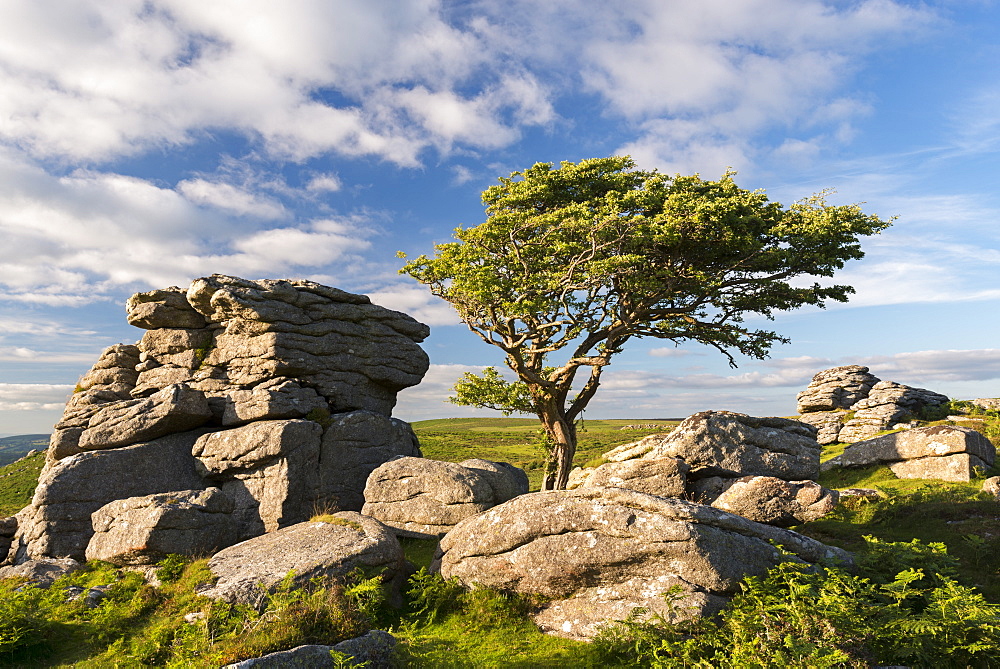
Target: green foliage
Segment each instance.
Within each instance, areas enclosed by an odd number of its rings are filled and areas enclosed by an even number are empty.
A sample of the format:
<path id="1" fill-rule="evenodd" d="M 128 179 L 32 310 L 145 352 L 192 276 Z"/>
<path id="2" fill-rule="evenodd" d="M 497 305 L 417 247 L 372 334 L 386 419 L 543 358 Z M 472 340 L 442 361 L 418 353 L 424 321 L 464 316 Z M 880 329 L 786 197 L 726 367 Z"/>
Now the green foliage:
<path id="1" fill-rule="evenodd" d="M 10 516 L 23 508 L 30 502 L 36 486 L 39 475 L 45 463 L 45 453 L 42 452 L 0 468 L 0 516 Z"/>
<path id="2" fill-rule="evenodd" d="M 411 580 L 404 615 L 392 631 L 403 643 L 404 666 L 446 669 L 492 667 L 535 669 L 541 667 L 612 667 L 621 665 L 599 661 L 589 644 L 566 640 L 543 634 L 531 623 L 526 614 L 535 605 L 531 599 L 485 588 L 466 590 L 453 581 L 446 581 L 438 575 L 421 570 Z"/>
<path id="3" fill-rule="evenodd" d="M 330 427 L 333 422 L 330 412 L 324 408 L 318 407 L 312 409 L 306 414 L 305 418 L 319 424 L 324 428 Z"/>
<path id="4" fill-rule="evenodd" d="M 818 194 L 785 208 L 760 192 L 740 189 L 729 172 L 717 181 L 638 170 L 628 156 L 542 164 L 512 174 L 482 193 L 487 220 L 476 227 L 456 229 L 456 242 L 435 245 L 435 257 L 419 256 L 400 269 L 453 305 L 462 320 L 487 343 L 501 348 L 516 379 L 509 383 L 490 367 L 480 375 L 465 375 L 456 387 L 458 403 L 513 412 L 535 412 L 551 439 L 550 459 L 558 464 L 555 487 L 564 487 L 576 442 L 573 425 L 599 388 L 602 370 L 633 336 L 706 343 L 733 359 L 734 351 L 754 358 L 765 358 L 774 343 L 787 341 L 775 332 L 747 328 L 744 318 L 845 299 L 854 290 L 844 285 L 800 284 L 797 277 L 830 277 L 849 260 L 863 257 L 858 237 L 879 232 L 889 224 L 862 212 L 858 206 L 831 206 Z"/>
<path id="5" fill-rule="evenodd" d="M 171 583 L 178 580 L 191 560 L 183 555 L 175 554 L 168 555 L 160 562 L 156 571 L 157 578 L 164 583 Z"/>
<path id="6" fill-rule="evenodd" d="M 812 567 L 793 561 L 783 562 L 761 577 L 746 578 L 739 593 L 717 620 L 705 619 L 671 626 L 658 616 L 633 615 L 603 633 L 595 643 L 599 652 L 612 659 L 627 657 L 658 667 L 834 667 L 882 664 L 946 667 L 986 666 L 1000 654 L 1000 605 L 987 602 L 980 593 L 962 585 L 946 573 L 949 560 L 943 545 L 923 545 L 918 542 L 888 543 L 872 540 L 857 575 L 835 566 Z"/>
<path id="7" fill-rule="evenodd" d="M 460 608 L 461 604 L 461 598 L 465 592 L 464 588 L 455 580 L 445 580 L 438 574 L 429 573 L 427 569 L 423 567 L 409 579 L 410 587 L 407 593 L 414 616 L 425 623 L 433 623 L 443 615 Z"/>
<path id="8" fill-rule="evenodd" d="M 291 573 L 273 592 L 266 593 L 259 609 L 207 599 L 195 593 L 198 587 L 213 580 L 204 560 L 194 562 L 172 555 L 159 564 L 160 588 L 147 584 L 139 573 L 119 570 L 105 563 L 92 562 L 83 570 L 59 579 L 46 591 L 11 578 L 0 582 L 0 663 L 4 666 L 50 666 L 68 663 L 78 667 L 216 666 L 308 643 L 331 644 L 364 634 L 384 608 L 384 595 L 380 578 L 366 579 L 357 574 L 343 582 L 313 582 L 304 587 L 294 586 Z M 92 608 L 86 604 L 87 592 L 98 585 L 105 589 L 99 605 Z"/>
<path id="9" fill-rule="evenodd" d="M 502 378 L 495 367 L 486 367 L 480 376 L 470 372 L 465 373 L 454 385 L 455 395 L 448 398 L 450 402 L 459 405 L 484 407 L 500 411 L 506 416 L 516 413 L 535 413 L 531 396 L 527 384 L 520 382 L 509 382 Z"/>

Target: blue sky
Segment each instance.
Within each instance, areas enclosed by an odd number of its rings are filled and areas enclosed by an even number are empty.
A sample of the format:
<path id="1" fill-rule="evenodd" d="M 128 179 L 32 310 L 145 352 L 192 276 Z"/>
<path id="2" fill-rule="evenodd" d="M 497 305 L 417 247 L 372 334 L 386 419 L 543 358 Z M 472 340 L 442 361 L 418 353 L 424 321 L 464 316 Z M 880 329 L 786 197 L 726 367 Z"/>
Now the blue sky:
<path id="1" fill-rule="evenodd" d="M 456 227 L 483 221 L 479 193 L 499 177 L 532 164 L 630 153 L 642 168 L 717 177 L 730 165 L 744 188 L 760 188 L 785 205 L 829 187 L 833 203 L 865 202 L 865 210 L 898 220 L 886 233 L 865 241 L 866 259 L 850 264 L 836 279 L 859 290 L 850 304 L 781 314 L 772 327 L 793 339 L 765 361 L 741 360 L 735 370 L 712 348 L 637 340 L 610 368 L 587 417 L 675 417 L 710 408 L 769 415 L 794 413 L 794 398 L 816 371 L 837 364 L 868 364 L 877 376 L 961 397 L 1000 396 L 1000 194 L 1000 9 L 991 1 L 662 0 L 453 2 L 116 0 L 6 0 L 0 4 L 0 399 L 0 434 L 48 432 L 73 386 L 105 346 L 142 336 L 124 322 L 123 302 L 131 293 L 219 272 L 254 278 L 308 278 L 371 296 L 432 325 L 426 382 L 402 394 L 396 415 L 409 420 L 470 414 L 472 410 L 443 403 L 455 377 L 502 360 L 458 323 L 451 310 L 398 272 L 396 252 L 427 253 Z"/>

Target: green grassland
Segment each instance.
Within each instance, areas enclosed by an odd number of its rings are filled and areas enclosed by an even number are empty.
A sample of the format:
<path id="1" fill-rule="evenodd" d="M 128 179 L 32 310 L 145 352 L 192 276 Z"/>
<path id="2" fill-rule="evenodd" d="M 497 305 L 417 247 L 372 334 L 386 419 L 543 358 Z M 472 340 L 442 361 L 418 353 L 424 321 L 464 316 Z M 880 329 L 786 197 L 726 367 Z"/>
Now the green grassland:
<path id="1" fill-rule="evenodd" d="M 29 434 L 0 438 L 0 466 L 8 464 L 19 459 L 32 450 L 44 450 L 48 447 L 49 435 L 45 434 Z"/>
<path id="2" fill-rule="evenodd" d="M 436 577 L 418 574 L 412 581 L 402 609 L 374 608 L 334 587 L 335 595 L 279 595 L 263 615 L 221 607 L 195 595 L 189 584 L 206 577 L 203 560 L 189 565 L 162 586 L 147 585 L 128 572 L 97 563 L 62 584 L 85 586 L 112 581 L 119 584 L 106 605 L 90 610 L 58 597 L 5 586 L 6 604 L 0 603 L 0 666 L 51 667 L 153 666 L 200 667 L 311 641 L 327 643 L 366 615 L 371 625 L 390 630 L 402 643 L 398 659 L 403 667 L 867 666 L 833 659 L 845 638 L 862 639 L 866 648 L 895 643 L 894 636 L 909 634 L 935 662 L 910 659 L 909 666 L 996 666 L 990 658 L 1000 657 L 1000 616 L 1000 503 L 981 491 L 983 477 L 1000 475 L 996 468 L 967 483 L 897 479 L 885 466 L 823 472 L 818 482 L 830 488 L 864 487 L 879 490 L 880 500 L 850 499 L 822 519 L 793 528 L 819 540 L 855 551 L 863 566 L 860 574 L 817 581 L 816 574 L 783 574 L 789 584 L 759 582 L 747 588 L 748 602 L 769 600 L 768 608 L 802 601 L 804 620 L 820 620 L 819 630 L 834 624 L 838 638 L 811 639 L 813 650 L 788 647 L 788 639 L 748 627 L 768 620 L 768 613 L 739 608 L 751 605 L 734 601 L 732 618 L 716 629 L 713 622 L 691 633 L 654 626 L 627 626 L 621 636 L 589 645 L 540 634 L 527 617 L 533 599 L 485 590 L 467 592 Z M 532 419 L 453 418 L 413 423 L 425 456 L 453 462 L 475 457 L 510 462 L 527 469 L 537 490 L 544 454 L 538 442 L 538 423 Z M 676 420 L 594 420 L 582 425 L 576 465 L 597 461 L 606 450 L 658 431 L 654 428 L 620 429 L 627 425 L 658 423 L 666 433 Z M 40 454 L 0 469 L 0 509 L 7 515 L 27 504 L 45 456 Z M 891 576 L 904 569 L 916 569 L 925 575 L 910 587 L 906 611 L 896 611 L 895 627 L 874 630 L 865 620 L 881 609 L 863 609 L 892 589 Z M 922 603 L 944 592 L 961 611 L 978 611 L 976 622 L 963 621 L 957 612 L 931 621 L 935 609 Z M 430 565 L 437 542 L 403 539 L 407 558 L 420 568 Z M 684 659 L 697 639 L 717 639 L 722 655 L 701 647 L 700 663 Z M 730 664 L 725 658 L 736 649 L 749 654 L 755 662 Z M 889 571 L 889 585 L 878 584 L 872 561 Z M 849 577 L 852 593 L 823 591 Z M 183 623 L 184 613 L 205 612 L 205 623 Z M 977 427 L 996 440 L 998 419 Z M 824 449 L 823 461 L 844 449 L 836 443 Z M 941 648 L 957 648 L 956 655 L 937 659 Z M 3 643 L 9 630 L 22 635 L 16 643 Z M 734 641 L 737 633 L 751 634 L 748 641 Z M 351 614 L 338 619 L 340 608 Z M 865 632 L 847 632 L 868 625 Z"/>
<path id="3" fill-rule="evenodd" d="M 541 444 L 540 426 L 537 419 L 505 418 L 449 418 L 413 422 L 412 426 L 419 439 L 424 457 L 452 462 L 475 458 L 508 462 L 523 469 L 528 473 L 531 490 L 539 490 L 545 461 L 545 451 Z M 680 420 L 663 419 L 607 420 L 589 420 L 582 422 L 578 428 L 578 446 L 573 465 L 584 466 L 600 458 L 603 453 L 617 446 L 633 442 L 657 431 L 670 432 Z M 657 428 L 645 427 L 650 425 L 663 426 Z M 644 427 L 631 429 L 639 424 Z"/>
<path id="4" fill-rule="evenodd" d="M 45 461 L 45 453 L 42 452 L 0 468 L 0 516 L 11 516 L 29 503 L 37 483 L 38 478 Z"/>

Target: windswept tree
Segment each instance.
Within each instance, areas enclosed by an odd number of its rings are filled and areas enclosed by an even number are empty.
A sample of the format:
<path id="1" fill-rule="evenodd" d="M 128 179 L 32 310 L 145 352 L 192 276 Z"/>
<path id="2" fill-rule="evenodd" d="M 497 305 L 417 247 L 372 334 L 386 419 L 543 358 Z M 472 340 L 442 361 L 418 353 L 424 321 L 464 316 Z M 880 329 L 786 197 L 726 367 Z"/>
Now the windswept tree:
<path id="1" fill-rule="evenodd" d="M 549 458 L 543 489 L 564 489 L 576 449 L 576 421 L 598 390 L 604 369 L 631 338 L 639 337 L 698 342 L 717 348 L 735 368 L 734 352 L 758 359 L 766 358 L 773 343 L 789 341 L 775 332 L 745 326 L 746 315 L 772 317 L 774 312 L 847 299 L 854 289 L 845 285 L 821 285 L 815 279 L 831 276 L 849 260 L 863 257 L 859 237 L 878 233 L 890 224 L 853 206 L 832 206 L 817 194 L 787 208 L 768 200 L 763 192 L 740 189 L 729 172 L 717 181 L 638 170 L 628 156 L 568 162 L 539 163 L 483 191 L 486 221 L 474 227 L 456 229 L 457 241 L 436 245 L 434 258 L 420 255 L 401 269 L 451 304 L 468 327 L 487 343 L 501 349 L 517 380 L 508 381 L 494 368 L 463 376 L 455 385 L 454 403 L 537 415 L 546 433 Z"/>

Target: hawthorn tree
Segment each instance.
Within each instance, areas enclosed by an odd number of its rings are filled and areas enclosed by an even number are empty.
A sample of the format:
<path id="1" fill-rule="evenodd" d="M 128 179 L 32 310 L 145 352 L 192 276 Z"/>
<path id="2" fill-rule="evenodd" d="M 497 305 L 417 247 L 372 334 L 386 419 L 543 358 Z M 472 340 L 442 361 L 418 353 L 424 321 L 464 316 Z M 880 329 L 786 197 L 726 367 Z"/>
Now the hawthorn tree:
<path id="1" fill-rule="evenodd" d="M 458 241 L 435 245 L 435 257 L 419 256 L 400 269 L 450 303 L 470 329 L 489 344 L 502 350 L 517 380 L 508 382 L 492 366 L 479 374 L 467 374 L 455 384 L 454 403 L 537 415 L 544 429 L 549 458 L 543 489 L 565 489 L 576 448 L 576 421 L 598 390 L 603 370 L 632 337 L 700 342 L 720 350 L 735 368 L 734 351 L 758 360 L 767 356 L 773 343 L 789 341 L 772 331 L 752 329 L 743 324 L 746 315 L 759 314 L 773 320 L 773 313 L 808 305 L 823 306 L 826 300 L 846 301 L 853 288 L 845 285 L 822 286 L 814 278 L 831 276 L 849 260 L 863 257 L 859 237 L 878 233 L 890 224 L 853 206 L 829 206 L 820 193 L 786 208 L 768 200 L 763 192 L 739 189 L 729 171 L 717 181 L 638 170 L 628 156 L 560 163 L 538 163 L 483 191 L 486 222 L 454 231 Z"/>

